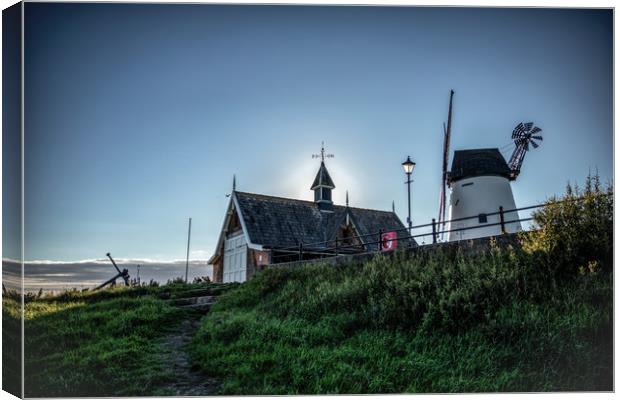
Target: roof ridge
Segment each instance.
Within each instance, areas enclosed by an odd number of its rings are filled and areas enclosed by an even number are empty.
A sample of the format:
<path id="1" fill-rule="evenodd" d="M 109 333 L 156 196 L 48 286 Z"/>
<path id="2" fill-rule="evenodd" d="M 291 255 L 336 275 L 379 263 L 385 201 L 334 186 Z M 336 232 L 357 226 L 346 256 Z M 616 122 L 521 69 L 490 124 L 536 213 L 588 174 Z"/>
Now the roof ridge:
<path id="1" fill-rule="evenodd" d="M 314 202 L 309 200 L 305 200 L 286 197 L 269 195 L 258 193 L 235 191 L 235 193 L 262 197 L 264 198 L 273 199 L 284 200 L 298 202 L 303 203 L 314 204 Z"/>
<path id="2" fill-rule="evenodd" d="M 256 196 L 268 199 L 284 200 L 309 204 L 314 206 L 315 202 L 309 200 L 305 200 L 286 197 L 269 195 L 258 193 L 247 192 L 239 191 L 235 191 L 235 193 L 245 195 L 249 195 Z M 348 206 L 344 205 L 334 204 L 334 207 L 345 208 L 349 208 L 354 210 L 371 211 L 376 212 L 387 213 L 392 214 L 393 212 L 389 210 L 383 210 L 375 209 L 360 207 L 356 207 Z"/>
<path id="3" fill-rule="evenodd" d="M 348 208 L 353 209 L 360 210 L 377 212 L 393 214 L 393 211 L 389 210 L 384 210 L 374 209 L 359 207 L 354 207 L 348 206 Z M 344 205 L 343 207 L 345 207 Z"/>

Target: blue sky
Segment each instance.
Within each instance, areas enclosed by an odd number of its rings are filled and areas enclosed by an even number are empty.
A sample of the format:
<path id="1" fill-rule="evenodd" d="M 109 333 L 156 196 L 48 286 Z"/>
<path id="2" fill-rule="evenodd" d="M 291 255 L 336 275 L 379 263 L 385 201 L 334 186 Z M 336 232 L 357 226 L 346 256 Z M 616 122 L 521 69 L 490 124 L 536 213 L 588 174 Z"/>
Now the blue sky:
<path id="1" fill-rule="evenodd" d="M 25 86 L 26 260 L 78 260 L 104 257 L 108 251 L 120 258 L 184 259 L 188 217 L 193 217 L 192 258 L 205 259 L 212 253 L 222 223 L 234 172 L 238 190 L 290 197 L 312 199 L 310 187 L 319 162 L 310 155 L 319 151 L 322 139 L 335 158 L 326 162 L 336 186 L 334 201 L 342 204 L 347 189 L 353 206 L 390 210 L 393 199 L 401 220 L 406 221 L 406 188 L 400 164 L 409 154 L 417 163 L 412 190 L 413 224 L 427 222 L 437 214 L 441 170 L 442 124 L 446 119 L 450 88 L 455 90 L 452 149 L 507 146 L 516 123 L 531 120 L 543 129 L 543 146 L 527 155 L 519 179 L 512 184 L 517 206 L 531 205 L 563 191 L 567 181 L 582 182 L 590 169 L 597 169 L 604 180 L 612 179 L 612 14 L 610 10 L 358 7 L 74 4 L 27 3 L 26 10 Z"/>

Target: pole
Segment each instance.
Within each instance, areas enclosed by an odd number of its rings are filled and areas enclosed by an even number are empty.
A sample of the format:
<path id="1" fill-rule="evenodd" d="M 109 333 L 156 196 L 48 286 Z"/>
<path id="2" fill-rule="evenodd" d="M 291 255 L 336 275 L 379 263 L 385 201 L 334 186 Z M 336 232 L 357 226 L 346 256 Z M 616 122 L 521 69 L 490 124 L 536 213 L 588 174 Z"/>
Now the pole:
<path id="1" fill-rule="evenodd" d="M 407 176 L 408 180 L 407 179 L 408 189 L 408 228 L 409 236 L 411 236 L 412 223 L 411 218 L 411 194 L 410 196 L 411 178 L 410 180 L 411 175 L 410 172 Z"/>
<path id="2" fill-rule="evenodd" d="M 191 222 L 192 220 L 190 216 L 189 220 L 188 235 L 187 249 L 186 260 L 185 282 L 186 284 L 188 280 L 189 256 L 190 247 L 191 229 Z"/>
<path id="3" fill-rule="evenodd" d="M 432 222 L 432 242 L 433 244 L 437 243 L 436 226 L 436 221 L 433 217 Z"/>
<path id="4" fill-rule="evenodd" d="M 506 233 L 504 217 L 504 213 L 503 206 L 501 206 L 499 207 L 500 225 L 500 231 L 502 235 Z"/>

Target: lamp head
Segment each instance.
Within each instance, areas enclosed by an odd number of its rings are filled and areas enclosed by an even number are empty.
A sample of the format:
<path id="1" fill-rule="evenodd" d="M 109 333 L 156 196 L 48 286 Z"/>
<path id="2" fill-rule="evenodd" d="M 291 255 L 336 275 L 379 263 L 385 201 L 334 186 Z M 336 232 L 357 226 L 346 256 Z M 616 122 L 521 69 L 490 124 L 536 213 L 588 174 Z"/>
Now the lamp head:
<path id="1" fill-rule="evenodd" d="M 405 160 L 402 164 L 404 170 L 407 175 L 410 175 L 415 167 L 416 163 L 411 160 L 409 156 L 408 156 L 406 162 Z"/>

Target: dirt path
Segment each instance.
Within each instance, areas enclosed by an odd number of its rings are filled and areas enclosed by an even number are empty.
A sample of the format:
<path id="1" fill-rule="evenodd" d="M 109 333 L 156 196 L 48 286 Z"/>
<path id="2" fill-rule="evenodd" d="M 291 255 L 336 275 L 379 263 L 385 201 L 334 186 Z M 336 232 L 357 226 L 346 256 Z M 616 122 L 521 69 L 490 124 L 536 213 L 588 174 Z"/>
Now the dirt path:
<path id="1" fill-rule="evenodd" d="M 162 354 L 164 365 L 171 370 L 174 376 L 173 383 L 162 388 L 167 392 L 171 392 L 170 395 L 175 396 L 199 396 L 212 395 L 218 388 L 218 382 L 214 379 L 207 376 L 200 371 L 192 368 L 187 348 L 192 338 L 198 327 L 200 320 L 203 315 L 196 313 L 188 313 L 188 316 L 176 329 L 163 339 L 162 344 L 164 351 Z"/>

